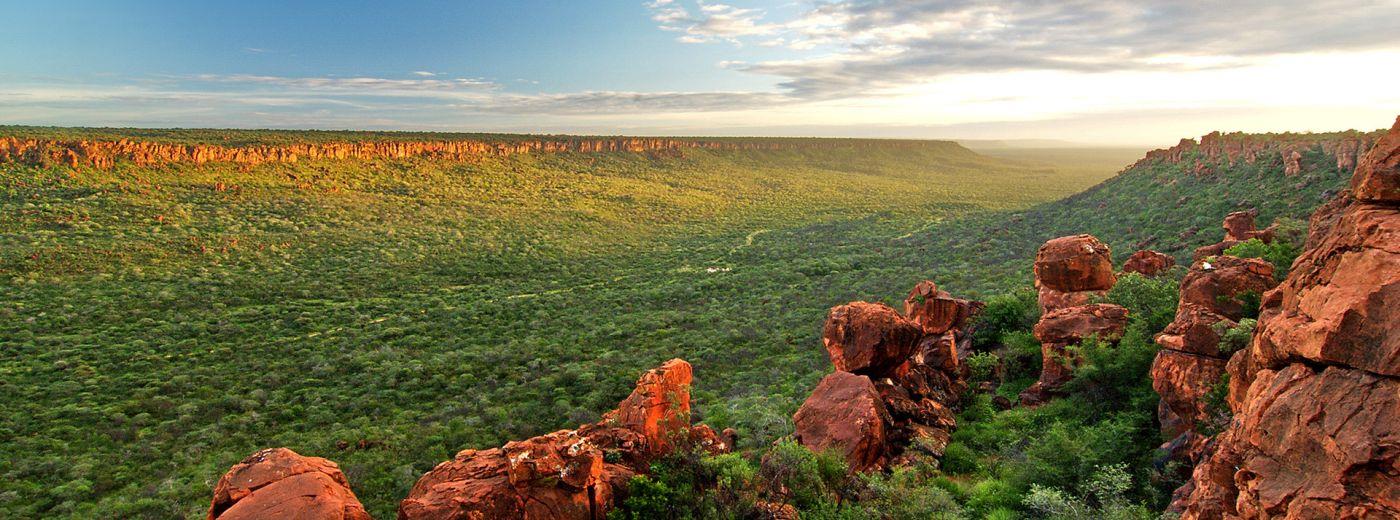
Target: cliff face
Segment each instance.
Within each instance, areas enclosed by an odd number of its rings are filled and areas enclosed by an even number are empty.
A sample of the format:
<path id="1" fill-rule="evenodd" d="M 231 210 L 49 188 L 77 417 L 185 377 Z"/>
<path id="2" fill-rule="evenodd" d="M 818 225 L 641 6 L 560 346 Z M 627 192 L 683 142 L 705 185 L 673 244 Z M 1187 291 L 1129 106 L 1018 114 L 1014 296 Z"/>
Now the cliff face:
<path id="1" fill-rule="evenodd" d="M 1288 277 L 1276 288 L 1265 293 L 1256 331 L 1248 348 L 1232 356 L 1226 368 L 1230 376 L 1229 403 L 1235 415 L 1230 427 L 1216 439 L 1213 451 L 1194 471 L 1192 480 L 1178 492 L 1175 508 L 1184 510 L 1183 519 L 1258 518 L 1400 518 L 1400 191 L 1383 188 L 1400 184 L 1400 119 L 1360 162 L 1353 178 L 1353 187 L 1363 187 L 1320 209 L 1313 217 L 1307 250 L 1295 261 Z"/>
<path id="2" fill-rule="evenodd" d="M 794 140 L 786 142 L 623 137 L 609 138 L 564 137 L 501 141 L 477 140 L 330 142 L 281 145 L 230 146 L 198 144 L 181 144 L 123 139 L 115 141 L 47 140 L 0 137 L 0 162 L 40 166 L 110 168 L 119 161 L 127 161 L 140 166 L 147 166 L 176 163 L 232 163 L 246 165 L 269 163 L 294 163 L 300 160 L 336 159 L 372 160 L 377 159 L 427 158 L 450 160 L 468 160 L 476 158 L 531 153 L 596 152 L 649 152 L 691 149 L 730 150 L 823 149 L 827 148 L 884 146 L 913 147 L 920 144 L 912 141 Z"/>
<path id="3" fill-rule="evenodd" d="M 1381 132 L 1353 132 L 1314 134 L 1256 134 L 1211 132 L 1197 140 L 1184 139 L 1176 146 L 1151 151 L 1128 169 L 1160 162 L 1193 164 L 1192 171 L 1197 174 L 1210 174 L 1213 166 L 1222 164 L 1233 165 L 1239 162 L 1250 163 L 1261 161 L 1281 161 L 1286 175 L 1299 174 L 1304 152 L 1317 150 L 1333 158 L 1338 169 L 1349 172 L 1355 168 L 1358 160 L 1380 137 Z"/>

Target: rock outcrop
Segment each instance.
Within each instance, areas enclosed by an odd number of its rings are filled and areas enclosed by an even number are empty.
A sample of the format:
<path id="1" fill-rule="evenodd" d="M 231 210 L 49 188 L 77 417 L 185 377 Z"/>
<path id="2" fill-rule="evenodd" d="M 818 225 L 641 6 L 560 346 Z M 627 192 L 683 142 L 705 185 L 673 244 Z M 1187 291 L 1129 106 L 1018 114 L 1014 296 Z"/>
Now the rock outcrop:
<path id="1" fill-rule="evenodd" d="M 1214 173 L 1221 165 L 1250 164 L 1262 161 L 1276 161 L 1287 175 L 1296 175 L 1302 172 L 1306 153 L 1320 153 L 1329 159 L 1336 169 L 1348 174 L 1356 168 L 1358 159 L 1384 132 L 1351 132 L 1313 134 L 1255 134 L 1214 132 L 1201 137 L 1199 141 L 1184 138 L 1175 146 L 1151 151 L 1129 169 L 1161 162 L 1176 164 L 1187 163 L 1194 174 L 1207 175 Z"/>
<path id="2" fill-rule="evenodd" d="M 879 392 L 868 377 L 842 371 L 836 371 L 823 378 L 794 416 L 795 430 L 794 438 L 797 442 L 816 451 L 834 450 L 842 454 L 853 471 L 864 471 L 883 466 L 885 462 L 888 426 L 892 421 Z"/>
<path id="3" fill-rule="evenodd" d="M 954 329 L 964 329 L 970 319 L 984 308 L 981 302 L 955 298 L 945 291 L 941 290 L 931 281 L 922 281 L 911 291 L 904 303 L 904 315 L 920 327 L 924 335 L 940 335 Z"/>
<path id="4" fill-rule="evenodd" d="M 1398 181 L 1394 158 L 1400 153 L 1400 119 L 1395 127 L 1360 161 L 1352 181 L 1365 195 L 1343 194 L 1344 202 L 1324 206 L 1314 217 L 1309 246 L 1294 264 L 1287 279 L 1264 295 L 1258 327 L 1248 348 L 1234 355 L 1226 366 L 1230 377 L 1229 405 L 1235 415 L 1228 429 L 1215 439 L 1213 451 L 1194 470 L 1191 481 L 1178 492 L 1172 508 L 1183 511 L 1183 519 L 1260 518 L 1400 518 L 1400 196 L 1377 187 Z"/>
<path id="5" fill-rule="evenodd" d="M 646 471 L 649 462 L 674 450 L 678 444 L 688 444 L 717 454 L 733 448 L 707 426 L 690 424 L 689 386 L 693 377 L 690 364 L 675 358 L 644 374 L 629 397 L 599 422 L 571 430 L 563 430 L 488 450 L 465 450 L 423 475 L 400 505 L 399 519 L 602 519 L 626 489 L 626 484 L 633 475 Z"/>
<path id="6" fill-rule="evenodd" d="M 1091 235 L 1074 235 L 1048 240 L 1037 253 L 1034 269 L 1042 316 L 1034 329 L 1037 339 L 1042 342 L 1042 372 L 1038 381 L 1020 395 L 1021 404 L 1036 405 L 1050 399 L 1070 377 L 1076 361 L 1065 348 L 1091 337 L 1114 341 L 1121 337 L 1127 322 L 1127 309 L 1116 305 L 1090 302 L 1105 296 L 1116 282 L 1109 247 Z"/>
<path id="7" fill-rule="evenodd" d="M 1137 273 L 1149 277 L 1156 276 L 1176 265 L 1176 260 L 1170 256 L 1153 250 L 1139 250 L 1129 257 L 1125 262 L 1122 269 L 1123 273 Z"/>
<path id="8" fill-rule="evenodd" d="M 257 452 L 235 465 L 217 482 L 207 518 L 211 520 L 255 520 L 273 518 L 293 518 L 311 520 L 369 520 L 370 517 L 351 490 L 345 477 L 336 464 L 323 458 L 302 456 L 287 448 L 273 448 Z"/>
<path id="9" fill-rule="evenodd" d="M 912 355 L 921 336 L 920 326 L 902 316 L 894 309 L 884 304 L 863 302 L 854 302 L 831 309 L 823 331 L 823 343 L 836 370 L 869 375 L 883 374 L 902 363 Z"/>
<path id="10" fill-rule="evenodd" d="M 1204 442 L 1200 426 L 1219 417 L 1212 417 L 1208 395 L 1219 386 L 1232 350 L 1221 345 L 1221 337 L 1225 330 L 1235 327 L 1248 314 L 1258 310 L 1259 296 L 1276 285 L 1273 265 L 1263 260 L 1222 256 L 1206 258 L 1193 264 L 1181 284 L 1179 301 L 1175 319 L 1155 339 L 1160 348 L 1151 369 L 1154 388 L 1160 396 L 1158 416 L 1164 438 L 1169 440 L 1163 446 L 1175 459 L 1193 464 L 1200 458 Z"/>
<path id="11" fill-rule="evenodd" d="M 794 416 L 796 442 L 815 450 L 833 449 L 843 454 L 852 471 L 866 471 L 908 462 L 916 451 L 941 457 L 955 425 L 953 408 L 966 387 L 959 355 L 959 343 L 969 341 L 967 326 L 983 304 L 953 297 L 928 280 L 915 286 L 905 301 L 906 317 L 886 305 L 858 302 L 832 308 L 824 330 L 824 343 L 836 371 L 824 378 Z"/>
<path id="12" fill-rule="evenodd" d="M 1222 225 L 1226 233 L 1224 239 L 1218 243 L 1198 248 L 1193 252 L 1193 262 L 1199 261 L 1207 257 L 1224 254 L 1226 250 L 1244 241 L 1257 239 L 1265 243 L 1272 243 L 1275 236 L 1275 225 L 1260 231 L 1255 226 L 1256 210 L 1234 212 L 1227 215 Z"/>
<path id="13" fill-rule="evenodd" d="M 642 375 L 633 392 L 600 422 L 505 444 L 501 448 L 464 450 L 421 477 L 399 506 L 398 519 L 473 520 L 483 519 L 602 520 L 625 492 L 631 477 L 647 471 L 650 462 L 683 446 L 716 454 L 731 451 L 735 436 L 731 430 L 718 435 L 707 426 L 690 424 L 689 387 L 693 378 L 690 364 L 675 358 Z M 336 464 L 325 459 L 301 456 L 285 448 L 262 450 L 233 467 L 218 483 L 208 516 L 209 520 L 263 519 L 272 518 L 369 520 Z"/>

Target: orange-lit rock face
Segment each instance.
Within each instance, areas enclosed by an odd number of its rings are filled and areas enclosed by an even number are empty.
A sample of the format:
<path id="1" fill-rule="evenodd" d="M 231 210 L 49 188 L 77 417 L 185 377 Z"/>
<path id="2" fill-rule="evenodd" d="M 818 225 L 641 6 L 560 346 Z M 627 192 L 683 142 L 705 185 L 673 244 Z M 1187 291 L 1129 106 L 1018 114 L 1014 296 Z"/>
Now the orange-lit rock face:
<path id="1" fill-rule="evenodd" d="M 1276 285 L 1273 265 L 1267 261 L 1255 258 L 1246 259 L 1229 256 L 1219 256 L 1196 262 L 1182 281 L 1180 291 L 1180 305 L 1192 305 L 1207 309 L 1233 320 L 1237 320 L 1244 316 L 1247 304 L 1251 304 Z"/>
<path id="2" fill-rule="evenodd" d="M 690 387 L 692 380 L 692 366 L 681 359 L 673 359 L 646 373 L 640 378 L 632 394 L 620 403 L 615 416 L 618 424 L 642 433 L 646 438 L 653 452 L 663 452 L 668 450 L 672 441 L 669 436 L 690 426 Z"/>
<path id="3" fill-rule="evenodd" d="M 1116 280 L 1110 257 L 1109 247 L 1091 235 L 1075 235 L 1053 239 L 1042 246 L 1038 252 L 1034 266 L 1036 281 L 1038 286 L 1062 292 L 1097 291 L 1111 289 Z"/>
<path id="4" fill-rule="evenodd" d="M 1067 346 L 1091 337 L 1097 337 L 1108 340 L 1116 339 L 1122 335 L 1127 322 L 1128 312 L 1126 308 L 1117 305 L 1104 303 L 1086 305 L 1056 310 L 1043 317 L 1035 326 L 1033 330 L 1036 338 L 1043 343 Z"/>
<path id="5" fill-rule="evenodd" d="M 1123 272 L 1132 272 L 1151 277 L 1159 274 L 1174 266 L 1176 262 L 1173 257 L 1152 250 L 1141 250 L 1136 252 L 1124 263 Z"/>
<path id="6" fill-rule="evenodd" d="M 648 469 L 648 464 L 684 443 L 717 455 L 731 450 L 732 434 L 723 437 L 704 425 L 690 426 L 689 387 L 693 373 L 690 364 L 675 358 L 641 376 L 632 394 L 600 422 L 510 443 L 498 449 L 460 451 L 453 460 L 442 463 L 420 478 L 400 507 L 398 518 L 406 520 L 438 519 L 455 520 L 498 519 L 602 520 L 633 476 Z"/>
<path id="7" fill-rule="evenodd" d="M 210 520 L 249 520 L 273 518 L 294 518 L 312 520 L 369 520 L 369 516 L 351 490 L 343 474 L 335 463 L 322 458 L 302 456 L 284 447 L 259 451 L 230 469 L 217 483 L 208 516 Z"/>
<path id="8" fill-rule="evenodd" d="M 842 454 L 853 471 L 863 471 L 878 467 L 884 463 L 886 441 L 886 425 L 892 421 L 880 395 L 868 377 L 838 370 L 826 376 L 802 405 L 794 417 L 796 429 L 794 436 L 797 442 L 816 451 L 832 449 Z"/>
<path id="9" fill-rule="evenodd" d="M 921 327 L 899 315 L 897 311 L 883 304 L 862 302 L 854 302 L 833 308 L 829 313 L 823 332 L 823 341 L 829 356 L 836 370 L 878 376 L 888 372 L 902 363 L 913 354 L 921 335 Z"/>
<path id="10" fill-rule="evenodd" d="M 1219 384 L 1226 369 L 1226 361 L 1221 358 L 1197 355 L 1163 349 L 1155 358 L 1150 373 L 1154 388 L 1161 397 L 1162 409 L 1158 411 L 1171 414 L 1159 418 L 1163 426 L 1163 433 L 1166 438 L 1172 438 L 1194 429 L 1196 425 L 1208 419 L 1208 394 Z"/>
<path id="11" fill-rule="evenodd" d="M 1389 133 L 1380 139 L 1373 151 L 1365 156 L 1360 162 L 1351 183 L 1352 195 L 1359 201 L 1374 203 L 1400 203 L 1400 117 L 1398 117 L 1396 123 Z"/>
<path id="12" fill-rule="evenodd" d="M 1231 384 L 1229 402 L 1236 415 L 1230 427 L 1217 438 L 1215 451 L 1194 469 L 1191 482 L 1178 491 L 1172 506 L 1188 520 L 1230 518 L 1400 518 L 1400 387 L 1400 244 L 1400 203 L 1376 198 L 1362 199 L 1345 195 L 1349 200 L 1326 205 L 1314 215 L 1307 250 L 1298 258 L 1285 281 L 1264 296 L 1258 326 L 1250 346 L 1232 357 L 1227 366 Z M 1383 163 L 1400 152 L 1399 124 L 1360 163 Z M 1352 185 L 1365 185 L 1363 178 L 1376 172 L 1359 166 Z"/>

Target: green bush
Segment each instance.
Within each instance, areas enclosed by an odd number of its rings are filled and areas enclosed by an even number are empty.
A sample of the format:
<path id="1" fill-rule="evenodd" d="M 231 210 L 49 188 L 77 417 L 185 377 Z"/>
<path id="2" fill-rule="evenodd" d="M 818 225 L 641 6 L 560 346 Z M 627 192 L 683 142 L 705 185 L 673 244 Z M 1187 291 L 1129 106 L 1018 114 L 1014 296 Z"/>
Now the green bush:
<path id="1" fill-rule="evenodd" d="M 1028 330 L 1038 321 L 1040 314 L 1036 290 L 1028 288 L 1022 288 L 1013 292 L 995 295 L 986 301 L 986 306 L 973 322 L 973 350 L 993 350 L 1004 343 L 1004 335 L 1008 333 Z"/>
<path id="2" fill-rule="evenodd" d="M 968 372 L 968 379 L 973 382 L 981 382 L 992 381 L 996 368 L 1001 362 L 1000 357 L 994 353 L 988 352 L 976 352 L 966 357 L 964 361 L 966 364 Z"/>
<path id="3" fill-rule="evenodd" d="M 1248 346 L 1251 340 L 1257 324 L 1257 319 L 1244 318 L 1233 326 L 1229 326 L 1229 322 L 1223 321 L 1215 324 L 1216 333 L 1220 335 L 1219 349 L 1223 355 L 1227 356 Z"/>

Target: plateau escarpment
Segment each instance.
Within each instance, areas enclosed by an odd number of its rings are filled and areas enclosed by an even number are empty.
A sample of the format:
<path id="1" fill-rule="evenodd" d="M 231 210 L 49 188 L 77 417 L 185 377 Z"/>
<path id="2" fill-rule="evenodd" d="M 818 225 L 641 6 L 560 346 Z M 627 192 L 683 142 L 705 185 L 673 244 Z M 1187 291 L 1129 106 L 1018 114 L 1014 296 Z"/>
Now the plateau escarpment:
<path id="1" fill-rule="evenodd" d="M 1284 175 L 1295 176 L 1303 170 L 1302 160 L 1305 152 L 1319 151 L 1333 157 L 1337 169 L 1350 171 L 1356 167 L 1358 159 L 1369 150 L 1380 134 L 1376 133 L 1349 132 L 1338 134 L 1256 134 L 1211 132 L 1198 140 L 1184 139 L 1176 146 L 1151 151 L 1131 168 L 1159 162 L 1187 165 L 1189 171 L 1196 174 L 1209 174 L 1223 165 L 1233 165 L 1239 162 L 1281 161 Z"/>
<path id="2" fill-rule="evenodd" d="M 139 166 L 185 163 L 193 164 L 230 163 L 249 166 L 267 163 L 290 163 L 319 160 L 365 160 L 419 158 L 457 161 L 532 153 L 670 152 L 691 149 L 726 150 L 776 150 L 884 147 L 913 148 L 929 142 L 824 139 L 756 140 L 718 140 L 691 138 L 579 137 L 405 141 L 322 142 L 273 145 L 230 146 L 211 144 L 185 144 L 126 139 L 104 141 L 0 137 L 0 162 L 39 166 L 89 167 L 107 170 L 123 160 Z"/>

